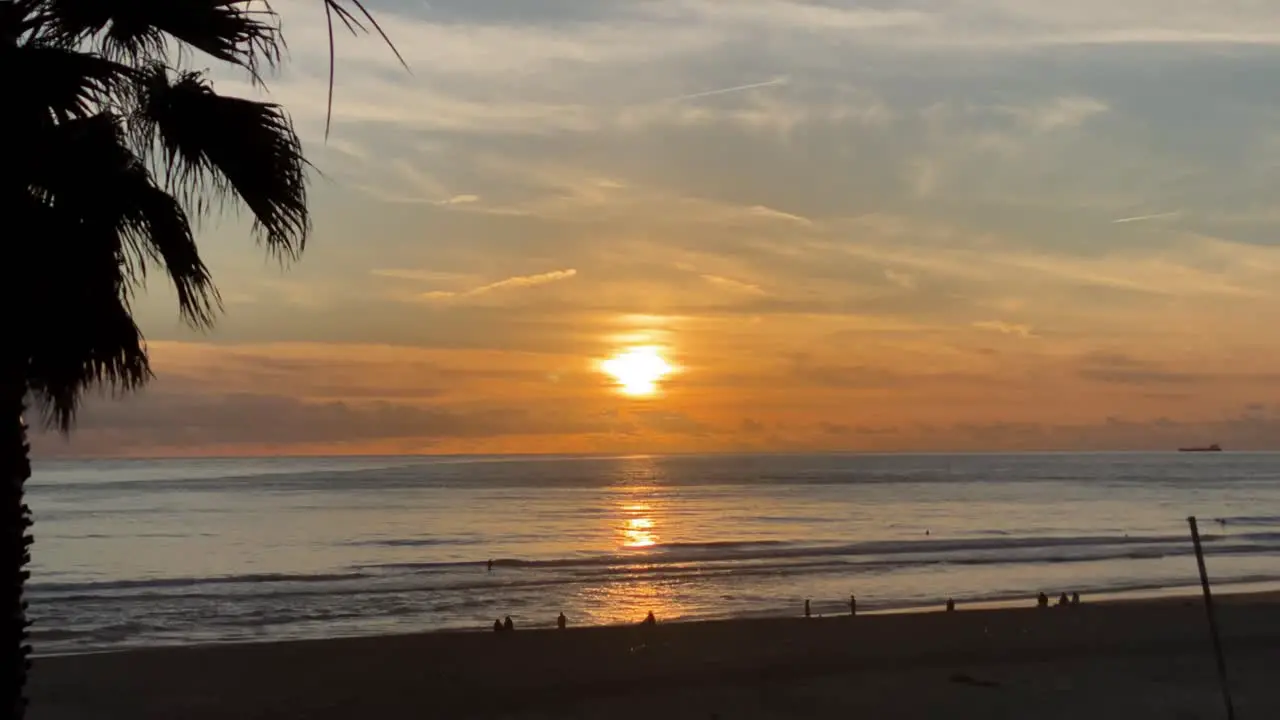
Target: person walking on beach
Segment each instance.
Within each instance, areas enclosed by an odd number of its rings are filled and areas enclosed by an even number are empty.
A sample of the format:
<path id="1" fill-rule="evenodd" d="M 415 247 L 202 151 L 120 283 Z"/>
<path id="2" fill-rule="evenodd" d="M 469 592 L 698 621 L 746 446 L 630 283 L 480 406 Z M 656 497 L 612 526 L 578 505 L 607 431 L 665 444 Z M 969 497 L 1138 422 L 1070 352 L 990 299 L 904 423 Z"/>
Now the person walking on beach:
<path id="1" fill-rule="evenodd" d="M 857 612 L 857 601 L 855 595 L 851 594 L 850 597 L 850 612 L 851 616 L 856 616 Z"/>
<path id="2" fill-rule="evenodd" d="M 1078 592 L 1073 592 L 1071 598 L 1071 606 L 1078 606 L 1080 603 L 1080 596 Z"/>
<path id="3" fill-rule="evenodd" d="M 557 628 L 562 630 L 566 628 L 567 624 L 567 619 L 563 612 L 558 615 L 557 622 Z"/>

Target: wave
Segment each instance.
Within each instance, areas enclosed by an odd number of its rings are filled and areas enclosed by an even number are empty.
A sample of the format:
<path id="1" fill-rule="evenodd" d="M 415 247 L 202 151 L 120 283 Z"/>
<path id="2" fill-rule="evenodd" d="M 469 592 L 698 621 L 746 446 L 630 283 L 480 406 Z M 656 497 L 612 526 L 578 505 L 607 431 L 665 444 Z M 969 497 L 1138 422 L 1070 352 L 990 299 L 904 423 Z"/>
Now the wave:
<path id="1" fill-rule="evenodd" d="M 1228 528 L 1233 525 L 1272 527 L 1280 527 L 1280 516 L 1272 515 L 1245 515 L 1241 516 L 1231 516 L 1220 518 L 1214 518 L 1213 521 L 1226 524 Z"/>
<path id="2" fill-rule="evenodd" d="M 333 598 L 339 607 L 310 608 L 291 605 L 257 606 L 236 617 L 219 617 L 210 625 L 197 629 L 176 627 L 161 616 L 148 619 L 45 629 L 35 626 L 32 638 L 41 644 L 41 653 L 79 653 L 118 648 L 245 640 L 321 638 L 382 633 L 398 618 L 407 618 L 411 624 L 400 629 L 419 631 L 422 620 L 437 613 L 452 614 L 453 620 L 434 626 L 436 630 L 477 629 L 477 621 L 469 618 L 510 610 L 510 600 L 501 597 L 473 598 L 455 602 L 378 605 L 360 604 L 353 610 L 342 597 Z M 1193 592 L 1197 586 L 1193 578 L 1152 581 L 1118 579 L 1112 582 L 1074 587 L 1086 597 Z M 670 619 L 677 620 L 697 620 L 776 617 L 794 613 L 794 608 L 758 597 L 757 602 L 747 605 L 721 605 L 693 610 Z M 987 591 L 953 595 L 960 603 L 1030 603 L 1031 593 L 1020 589 L 994 588 Z M 936 599 L 902 597 L 860 602 L 865 611 L 901 611 L 936 607 Z M 1251 585 L 1274 585 L 1280 581 L 1278 574 L 1253 574 L 1219 579 L 1215 583 L 1220 589 Z M 844 611 L 844 600 L 819 600 L 812 606 L 817 613 Z M 540 621 L 532 619 L 523 623 L 529 627 L 551 627 L 551 618 Z"/>
<path id="3" fill-rule="evenodd" d="M 482 540 L 471 538 L 391 538 L 389 539 L 367 540 L 355 540 L 345 543 L 350 546 L 385 547 L 428 547 L 472 545 L 481 544 Z"/>
<path id="4" fill-rule="evenodd" d="M 1165 545 L 1190 550 L 1190 538 L 1180 535 L 1155 536 L 994 537 L 897 541 L 867 541 L 843 544 L 807 545 L 778 541 L 763 541 L 659 544 L 636 552 L 583 557 L 544 559 L 503 558 L 494 560 L 495 566 L 519 568 L 565 568 L 616 565 L 671 564 L 699 561 L 745 561 L 789 558 L 923 555 L 1010 552 L 1079 548 L 1128 548 L 1147 545 Z M 1211 547 L 1227 538 L 1260 543 L 1280 541 L 1279 533 L 1259 533 L 1243 535 L 1206 535 L 1201 538 Z M 433 563 L 409 563 L 398 566 L 424 568 L 438 565 Z M 447 563 L 439 566 L 464 565 L 471 563 Z"/>
<path id="5" fill-rule="evenodd" d="M 147 589 L 171 589 L 217 585 L 234 585 L 238 584 L 257 585 L 279 583 L 329 582 L 359 579 L 369 577 L 362 573 L 305 574 L 277 574 L 267 573 L 224 576 L 167 578 L 66 583 L 51 583 L 33 582 L 26 585 L 29 591 L 40 593 L 79 591 L 106 592 L 120 590 Z"/>
<path id="6" fill-rule="evenodd" d="M 624 581 L 629 577 L 674 579 L 716 573 L 743 575 L 881 571 L 925 565 L 964 566 L 1039 563 L 1050 564 L 1121 559 L 1151 559 L 1189 555 L 1192 551 L 1189 539 L 1183 535 L 1039 537 L 985 536 L 953 539 L 886 540 L 828 544 L 803 544 L 775 540 L 666 543 L 635 551 L 544 559 L 494 558 L 494 567 L 507 572 L 492 575 L 482 572 L 488 560 L 368 563 L 354 566 L 347 571 L 310 574 L 265 573 L 207 577 L 181 577 L 73 582 L 32 582 L 28 588 L 36 595 L 84 596 L 89 600 L 96 594 L 198 598 L 257 595 L 321 595 L 339 591 L 372 593 L 417 591 L 426 588 L 459 590 L 499 586 L 526 587 L 597 580 Z M 1213 534 L 1203 536 L 1208 552 L 1214 555 L 1280 554 L 1280 532 Z M 407 547 L 466 543 L 458 540 L 405 538 L 362 542 L 384 546 Z"/>

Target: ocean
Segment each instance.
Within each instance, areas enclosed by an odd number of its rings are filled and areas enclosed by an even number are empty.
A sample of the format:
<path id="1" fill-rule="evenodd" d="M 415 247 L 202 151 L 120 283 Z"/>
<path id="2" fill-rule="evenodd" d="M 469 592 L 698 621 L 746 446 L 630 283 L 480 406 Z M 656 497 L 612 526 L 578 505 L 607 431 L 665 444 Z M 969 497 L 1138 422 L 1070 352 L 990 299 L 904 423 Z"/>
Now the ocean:
<path id="1" fill-rule="evenodd" d="M 1086 601 L 1103 595 L 1164 593 L 1199 587 L 1186 518 L 1199 515 L 1215 587 L 1280 584 L 1280 454 L 1156 454 L 646 456 L 642 457 L 405 457 L 134 460 L 38 462 L 30 490 L 36 534 L 30 591 L 34 642 L 40 655 L 147 646 L 311 638 L 456 629 L 488 630 L 494 619 L 510 615 L 519 627 L 551 626 L 562 610 L 573 626 L 637 622 L 651 609 L 660 620 L 799 615 L 808 597 L 816 614 L 846 613 L 850 594 L 857 594 L 860 612 L 939 607 L 949 596 L 959 603 L 1032 602 L 1036 593 L 1080 592 Z"/>

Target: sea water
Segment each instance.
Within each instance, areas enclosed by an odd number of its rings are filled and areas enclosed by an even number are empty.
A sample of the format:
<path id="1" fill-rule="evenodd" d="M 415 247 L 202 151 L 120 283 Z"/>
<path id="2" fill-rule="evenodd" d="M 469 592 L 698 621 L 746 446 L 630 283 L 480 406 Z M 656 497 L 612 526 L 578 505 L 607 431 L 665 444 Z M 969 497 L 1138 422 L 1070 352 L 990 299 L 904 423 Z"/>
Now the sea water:
<path id="1" fill-rule="evenodd" d="M 67 461 L 37 463 L 29 495 L 36 521 L 30 596 L 37 653 L 60 653 L 155 645 L 328 637 L 490 627 L 494 619 L 510 615 L 520 627 L 551 626 L 561 611 L 576 625 L 636 622 L 651 610 L 662 620 L 797 615 L 810 598 L 814 613 L 845 613 L 852 593 L 861 611 L 938 607 L 946 600 L 1032 602 L 1035 595 L 1165 592 L 1199 585 L 1185 518 L 1199 515 L 1214 584 L 1280 583 L 1280 454 L 1153 454 L 649 456 L 641 457 L 402 457 Z"/>

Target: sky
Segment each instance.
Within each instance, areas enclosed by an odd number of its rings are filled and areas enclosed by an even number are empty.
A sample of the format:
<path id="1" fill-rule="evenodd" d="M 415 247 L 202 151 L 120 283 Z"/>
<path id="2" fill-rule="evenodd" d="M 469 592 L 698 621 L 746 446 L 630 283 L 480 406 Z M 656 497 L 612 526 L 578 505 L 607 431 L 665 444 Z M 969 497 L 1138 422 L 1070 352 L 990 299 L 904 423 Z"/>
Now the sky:
<path id="1" fill-rule="evenodd" d="M 53 434 L 35 438 L 40 455 L 217 455 L 273 453 L 494 453 L 1159 449 L 1217 441 L 1232 449 L 1280 449 L 1280 17 L 1273 0 L 367 0 L 411 67 L 407 73 L 378 41 L 340 36 L 332 133 L 324 139 L 328 46 L 318 0 L 275 0 L 290 47 L 289 65 L 270 83 L 270 98 L 288 107 L 319 171 L 310 189 L 316 229 L 304 259 L 286 268 L 265 256 L 235 215 L 201 227 L 200 242 L 227 304 L 216 330 L 199 334 L 180 324 L 170 291 L 156 280 L 136 307 L 158 377 L 143 394 L 90 400 L 70 441 Z M 634 346 L 654 346 L 674 369 L 649 396 L 625 396 L 599 363 Z M 224 73 L 219 89 L 256 93 L 245 78 Z"/>

